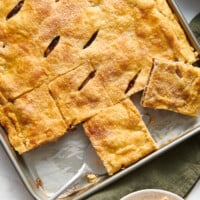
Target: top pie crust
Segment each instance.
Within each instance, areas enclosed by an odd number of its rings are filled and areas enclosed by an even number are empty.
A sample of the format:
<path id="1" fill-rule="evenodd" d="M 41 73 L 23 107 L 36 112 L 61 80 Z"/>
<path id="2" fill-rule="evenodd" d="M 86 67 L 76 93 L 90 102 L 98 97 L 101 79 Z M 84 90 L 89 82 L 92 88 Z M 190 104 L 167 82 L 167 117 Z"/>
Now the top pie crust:
<path id="1" fill-rule="evenodd" d="M 0 41 L 4 47 L 0 48 L 0 66 L 2 66 L 0 72 L 0 90 L 7 99 L 14 99 L 46 81 L 48 82 L 56 77 L 69 71 L 75 68 L 81 64 L 83 60 L 92 60 L 95 68 L 102 68 L 103 72 L 105 68 L 111 64 L 114 71 L 118 71 L 119 65 L 124 66 L 118 75 L 120 79 L 131 81 L 139 70 L 142 70 L 129 94 L 130 95 L 144 88 L 147 79 L 151 64 L 152 57 L 159 57 L 174 60 L 174 59 L 191 63 L 195 61 L 196 56 L 191 47 L 187 41 L 183 31 L 168 6 L 165 0 L 112 0 L 108 1 L 84 0 L 79 1 L 69 0 L 64 0 L 56 2 L 55 0 L 25 0 L 21 8 L 16 14 L 9 18 L 7 17 L 12 9 L 21 1 L 17 0 L 5 0 L 0 5 Z M 51 53 L 45 58 L 44 53 L 49 45 L 59 35 L 60 40 Z M 97 37 L 91 45 L 84 49 L 85 45 L 90 39 L 92 35 L 98 31 Z M 108 81 L 106 87 L 118 88 L 117 84 L 113 79 L 114 83 Z M 128 82 L 120 89 L 122 94 L 128 86 Z M 112 93 L 111 98 L 118 102 L 122 95 L 117 100 Z M 127 78 L 126 68 L 129 68 L 129 77 Z M 120 52 L 115 52 L 117 48 Z M 113 62 L 109 63 L 112 58 Z M 111 72 L 110 76 L 114 76 Z M 131 69 L 134 64 L 135 67 Z"/>
<path id="2" fill-rule="evenodd" d="M 103 162 L 107 170 L 109 175 L 111 175 L 123 168 L 128 166 L 133 163 L 155 150 L 158 148 L 154 141 L 147 129 L 138 111 L 132 102 L 128 98 L 120 103 L 108 108 L 101 112 L 96 115 L 84 123 L 84 127 L 85 131 L 97 153 Z"/>
<path id="3" fill-rule="evenodd" d="M 152 66 L 152 58 L 163 58 L 191 63 L 196 60 L 196 55 L 189 44 L 181 27 L 178 23 L 176 18 L 170 9 L 165 0 L 146 1 L 142 0 L 125 1 L 121 0 L 121 1 L 112 0 L 110 1 L 102 1 L 99 5 L 103 12 L 105 19 L 99 18 L 100 27 L 98 36 L 91 46 L 81 53 L 92 61 L 94 68 L 99 68 L 99 73 L 104 73 L 106 68 L 110 70 L 107 74 L 107 80 L 113 80 L 105 83 L 105 87 L 112 87 L 114 91 L 120 90 L 120 94 L 124 93 L 130 81 L 134 79 L 136 72 L 141 71 L 128 93 L 129 96 L 143 89 L 147 81 L 151 66 Z M 116 99 L 115 94 L 111 94 L 111 99 L 119 102 L 119 99 Z M 120 80 L 126 80 L 122 88 Z M 113 78 L 113 76 L 120 79 L 118 83 Z M 130 76 L 127 79 L 127 68 Z M 119 68 L 124 69 L 119 72 Z M 128 96 L 124 94 L 123 97 Z M 118 97 L 121 98 L 122 94 Z M 138 68 L 133 67 L 134 65 Z"/>
<path id="4" fill-rule="evenodd" d="M 47 85 L 42 85 L 41 87 L 37 88 L 32 91 L 28 93 L 23 95 L 11 103 L 7 102 L 2 106 L 0 108 L 0 121 L 8 133 L 9 141 L 20 154 L 37 147 L 41 144 L 56 140 L 64 134 L 68 127 L 61 115 L 53 99 L 49 93 Z"/>
<path id="5" fill-rule="evenodd" d="M 74 70 L 64 75 L 59 77 L 50 83 L 49 86 L 50 91 L 56 102 L 60 110 L 66 121 L 66 123 L 71 125 L 72 127 L 77 124 L 84 121 L 89 118 L 106 108 L 113 105 L 111 100 L 106 91 L 101 81 L 98 76 L 96 76 L 95 70 L 91 67 L 89 63 L 85 63 Z M 92 73 L 94 77 L 89 77 Z"/>
<path id="6" fill-rule="evenodd" d="M 0 48 L 0 66 L 3 66 L 0 75 L 0 91 L 9 99 L 15 99 L 20 95 L 36 87 L 46 80 L 48 82 L 61 74 L 63 74 L 80 65 L 80 60 L 79 55 L 84 45 L 95 31 L 99 28 L 95 24 L 95 19 L 92 15 L 97 15 L 97 10 L 90 8 L 90 4 L 86 0 L 77 1 L 71 0 L 55 2 L 55 0 L 25 0 L 23 5 L 17 14 L 6 21 L 6 17 L 10 11 L 14 8 L 19 1 L 12 1 L 4 0 L 0 6 L 1 16 L 0 27 L 2 27 L 0 34 L 0 40 L 5 46 L 4 48 Z M 60 39 L 54 50 L 45 58 L 44 53 L 51 42 L 56 36 L 60 36 Z"/>
<path id="7" fill-rule="evenodd" d="M 142 102 L 142 106 L 147 107 L 158 109 L 165 109 L 187 115 L 196 116 L 199 114 L 200 110 L 200 69 L 191 65 L 180 62 L 174 62 L 166 60 L 161 60 L 155 59 L 153 67 L 149 81 L 144 91 Z"/>

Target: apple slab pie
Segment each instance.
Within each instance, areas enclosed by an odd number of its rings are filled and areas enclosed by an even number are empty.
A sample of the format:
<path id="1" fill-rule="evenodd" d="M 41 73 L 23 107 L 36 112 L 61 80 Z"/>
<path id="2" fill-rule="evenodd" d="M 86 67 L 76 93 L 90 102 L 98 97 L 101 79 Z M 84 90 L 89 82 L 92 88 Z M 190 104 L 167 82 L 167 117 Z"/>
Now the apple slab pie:
<path id="1" fill-rule="evenodd" d="M 20 154 L 35 148 L 42 144 L 56 140 L 66 133 L 71 128 L 101 113 L 107 113 L 107 109 L 116 105 L 120 106 L 123 101 L 135 93 L 143 90 L 146 85 L 152 65 L 152 58 L 159 58 L 179 61 L 191 64 L 197 60 L 197 54 L 189 43 L 182 28 L 165 0 L 78 0 L 3 0 L 0 4 L 0 123 L 7 132 L 10 143 Z M 143 122 L 137 117 L 138 127 Z M 141 153 L 141 157 L 145 155 Z"/>

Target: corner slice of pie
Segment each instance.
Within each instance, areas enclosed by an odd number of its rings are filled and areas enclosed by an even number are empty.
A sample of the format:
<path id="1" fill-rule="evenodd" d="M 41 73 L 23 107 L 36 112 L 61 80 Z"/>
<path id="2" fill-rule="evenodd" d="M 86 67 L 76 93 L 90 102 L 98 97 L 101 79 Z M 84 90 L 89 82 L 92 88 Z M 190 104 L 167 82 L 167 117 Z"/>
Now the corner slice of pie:
<path id="1" fill-rule="evenodd" d="M 84 129 L 87 135 L 96 151 L 98 155 L 101 159 L 109 175 L 112 175 L 118 171 L 134 163 L 145 156 L 154 151 L 158 148 L 156 144 L 147 129 L 138 111 L 134 105 L 131 100 L 127 99 L 120 103 L 108 108 L 105 110 L 99 113 L 84 123 Z"/>
<path id="2" fill-rule="evenodd" d="M 154 59 L 151 74 L 149 80 L 145 89 L 143 95 L 141 103 L 144 107 L 147 107 L 157 109 L 163 109 L 172 111 L 186 115 L 193 116 L 197 116 L 200 111 L 200 69 L 191 65 L 180 62 L 176 62 L 167 60 L 159 59 Z"/>
<path id="3" fill-rule="evenodd" d="M 47 85 L 43 85 L 30 92 L 23 95 L 17 99 L 13 102 L 8 102 L 0 106 L 0 124 L 4 127 L 8 134 L 9 141 L 16 151 L 20 154 L 35 148 L 45 143 L 57 140 L 59 137 L 63 136 L 67 128 L 68 128 L 59 111 L 53 99 L 49 93 Z"/>

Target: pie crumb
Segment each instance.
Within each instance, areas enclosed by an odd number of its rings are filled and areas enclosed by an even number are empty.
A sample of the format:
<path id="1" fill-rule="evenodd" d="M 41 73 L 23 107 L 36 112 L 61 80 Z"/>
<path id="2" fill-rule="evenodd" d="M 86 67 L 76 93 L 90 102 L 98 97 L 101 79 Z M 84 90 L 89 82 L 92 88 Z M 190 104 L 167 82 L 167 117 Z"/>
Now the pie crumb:
<path id="1" fill-rule="evenodd" d="M 41 180 L 38 176 L 38 178 L 36 178 L 36 186 L 39 190 L 40 186 L 41 188 L 42 186 L 43 185 Z"/>
<path id="2" fill-rule="evenodd" d="M 97 181 L 97 175 L 93 174 L 87 174 L 87 176 L 86 176 L 89 183 L 93 183 Z"/>

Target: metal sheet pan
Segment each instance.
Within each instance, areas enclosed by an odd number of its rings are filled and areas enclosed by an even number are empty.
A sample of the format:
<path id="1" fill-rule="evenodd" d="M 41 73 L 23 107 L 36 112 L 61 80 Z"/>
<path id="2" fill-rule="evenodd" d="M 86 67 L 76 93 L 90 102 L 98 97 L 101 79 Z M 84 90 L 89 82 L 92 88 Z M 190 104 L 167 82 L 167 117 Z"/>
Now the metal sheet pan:
<path id="1" fill-rule="evenodd" d="M 55 199 L 58 193 L 63 193 L 64 189 L 63 187 L 68 181 L 72 179 L 81 166 L 83 159 L 84 152 L 87 147 L 89 142 L 83 132 L 82 128 L 78 127 L 76 130 L 71 132 L 55 143 L 51 143 L 43 146 L 37 149 L 20 156 L 13 150 L 8 141 L 7 135 L 3 129 L 0 129 L 0 140 L 6 152 L 16 169 L 25 185 L 34 198 L 40 200 L 46 200 Z M 111 177 L 106 176 L 108 175 L 98 177 L 97 182 L 93 183 L 88 183 L 84 173 L 83 176 L 71 189 L 67 191 L 70 195 L 63 199 L 82 199 L 108 185 L 145 164 L 155 158 L 182 142 L 196 134 L 200 133 L 200 116 L 196 118 L 188 117 L 167 111 L 156 111 L 149 109 L 144 109 L 139 105 L 140 93 L 132 98 L 144 117 L 144 119 L 149 129 L 160 148 L 155 152 L 144 158 L 126 169 L 119 172 Z M 169 4 L 179 19 L 193 47 L 200 53 L 200 47 L 192 33 L 183 16 L 173 0 L 168 0 Z M 154 119 L 154 123 L 150 123 L 150 119 Z"/>

